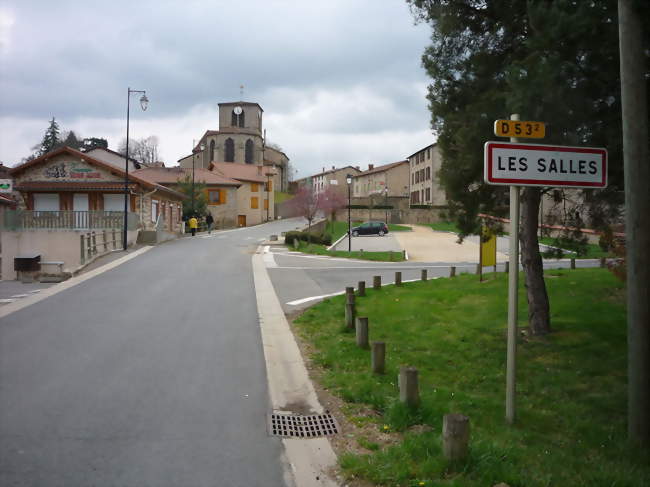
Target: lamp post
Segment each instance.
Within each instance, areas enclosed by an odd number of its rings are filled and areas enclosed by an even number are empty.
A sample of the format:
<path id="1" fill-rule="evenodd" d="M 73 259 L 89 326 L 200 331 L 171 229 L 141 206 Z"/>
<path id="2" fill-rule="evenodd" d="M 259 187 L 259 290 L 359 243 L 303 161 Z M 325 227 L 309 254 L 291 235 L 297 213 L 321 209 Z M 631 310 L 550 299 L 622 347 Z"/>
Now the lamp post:
<path id="1" fill-rule="evenodd" d="M 193 146 L 192 171 L 192 187 L 191 192 L 192 190 L 191 203 L 191 216 L 194 217 L 195 209 L 195 166 L 196 154 Z M 202 142 L 199 147 L 201 153 L 205 150 L 205 146 Z"/>
<path id="2" fill-rule="evenodd" d="M 348 251 L 351 252 L 351 241 L 352 237 L 351 230 L 351 215 L 350 211 L 351 211 L 350 207 L 351 203 L 351 193 L 352 175 L 347 173 L 346 180 L 348 187 Z"/>
<path id="3" fill-rule="evenodd" d="M 388 187 L 386 186 L 384 187 L 385 203 L 385 221 L 387 227 L 388 225 Z"/>
<path id="4" fill-rule="evenodd" d="M 129 135 L 130 113 L 130 97 L 132 93 L 142 93 L 140 100 L 140 104 L 143 111 L 146 111 L 149 101 L 144 90 L 131 90 L 129 86 L 127 94 L 127 122 L 126 143 L 125 166 L 124 195 L 124 210 L 123 233 L 123 248 L 126 252 L 127 248 L 128 214 L 129 184 L 128 174 L 129 170 Z"/>

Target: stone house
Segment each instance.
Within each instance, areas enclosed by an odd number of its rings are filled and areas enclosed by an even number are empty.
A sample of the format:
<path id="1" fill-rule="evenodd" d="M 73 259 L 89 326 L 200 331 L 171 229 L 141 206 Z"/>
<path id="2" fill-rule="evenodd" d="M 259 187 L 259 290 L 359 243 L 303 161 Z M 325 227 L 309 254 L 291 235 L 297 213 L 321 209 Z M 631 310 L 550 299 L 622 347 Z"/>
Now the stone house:
<path id="1" fill-rule="evenodd" d="M 391 197 L 408 197 L 409 191 L 409 162 L 405 160 L 375 167 L 369 163 L 368 170 L 357 174 L 353 179 L 353 196 L 358 198 L 365 197 L 382 196 L 386 198 Z"/>
<path id="2" fill-rule="evenodd" d="M 199 168 L 194 170 L 194 181 L 198 184 L 204 184 L 208 211 L 213 215 L 216 228 L 234 227 L 237 223 L 238 207 L 237 189 L 245 183 L 225 177 L 207 169 Z M 180 181 L 187 177 L 192 178 L 192 169 L 178 167 L 167 167 L 145 168 L 135 171 L 135 175 L 149 181 L 177 190 Z"/>
<path id="3" fill-rule="evenodd" d="M 359 167 L 354 167 L 349 165 L 338 169 L 334 166 L 329 170 L 323 169 L 321 173 L 318 173 L 304 179 L 309 183 L 310 183 L 316 195 L 326 192 L 330 188 L 334 188 L 345 194 L 347 197 L 347 175 L 351 174 L 353 177 L 361 173 Z"/>
<path id="4" fill-rule="evenodd" d="M 273 180 L 274 173 L 273 168 L 266 166 L 212 162 L 209 168 L 213 173 L 222 177 L 237 181 L 242 184 L 236 189 L 237 213 L 237 227 L 255 225 L 275 218 Z"/>
<path id="5" fill-rule="evenodd" d="M 446 193 L 440 184 L 438 173 L 442 164 L 442 158 L 438 146 L 434 143 L 419 150 L 407 158 L 409 163 L 410 171 L 410 187 L 409 192 L 411 205 L 445 206 L 447 203 Z"/>

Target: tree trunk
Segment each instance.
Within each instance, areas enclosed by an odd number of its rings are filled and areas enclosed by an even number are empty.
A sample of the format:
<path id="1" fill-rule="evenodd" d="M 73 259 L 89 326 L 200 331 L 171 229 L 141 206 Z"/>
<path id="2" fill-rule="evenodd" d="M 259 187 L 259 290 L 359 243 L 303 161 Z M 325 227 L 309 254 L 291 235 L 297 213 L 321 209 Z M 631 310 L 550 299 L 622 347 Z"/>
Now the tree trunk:
<path id="1" fill-rule="evenodd" d="M 525 284 L 527 292 L 529 327 L 533 335 L 544 335 L 551 332 L 549 310 L 549 302 L 543 274 L 543 264 L 537 237 L 539 207 L 541 198 L 541 189 L 534 187 L 526 187 L 522 193 L 522 219 L 520 231 L 521 253 L 521 260 L 525 276 Z"/>

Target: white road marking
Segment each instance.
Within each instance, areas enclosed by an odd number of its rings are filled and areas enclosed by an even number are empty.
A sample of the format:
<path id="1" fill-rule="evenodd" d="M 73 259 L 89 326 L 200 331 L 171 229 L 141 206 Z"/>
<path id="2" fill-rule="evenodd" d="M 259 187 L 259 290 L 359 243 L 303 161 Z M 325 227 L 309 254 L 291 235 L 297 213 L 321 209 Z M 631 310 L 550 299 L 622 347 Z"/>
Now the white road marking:
<path id="1" fill-rule="evenodd" d="M 0 299 L 0 303 L 7 304 L 7 303 L 11 303 L 15 301 L 15 299 L 5 298 L 7 299 Z"/>
<path id="2" fill-rule="evenodd" d="M 28 294 L 19 294 L 11 296 L 11 298 L 22 298 L 27 297 L 30 295 Z"/>
<path id="3" fill-rule="evenodd" d="M 275 268 L 277 267 L 277 263 L 276 263 L 274 258 L 274 254 L 268 251 L 268 246 L 265 246 L 263 254 L 263 260 L 267 268 Z"/>

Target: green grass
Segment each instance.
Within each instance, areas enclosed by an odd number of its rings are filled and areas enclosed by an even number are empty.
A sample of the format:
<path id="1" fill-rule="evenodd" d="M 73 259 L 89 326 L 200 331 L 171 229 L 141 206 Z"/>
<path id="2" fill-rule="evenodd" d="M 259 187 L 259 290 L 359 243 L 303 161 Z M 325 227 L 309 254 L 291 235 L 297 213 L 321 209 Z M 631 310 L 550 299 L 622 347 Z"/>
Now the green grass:
<path id="1" fill-rule="evenodd" d="M 294 197 L 294 195 L 285 192 L 275 191 L 274 194 L 274 202 L 277 203 L 281 203 Z"/>
<path id="2" fill-rule="evenodd" d="M 474 275 L 385 287 L 378 291 L 367 289 L 367 298 L 357 298 L 358 316 L 369 316 L 370 340 L 386 341 L 387 373 L 381 377 L 370 374 L 370 353 L 354 346 L 354 334 L 344 331 L 344 296 L 333 297 L 307 310 L 295 323 L 299 334 L 314 345 L 313 362 L 323 368 L 322 385 L 351 404 L 368 405 L 378 413 L 364 419 L 379 430 L 388 425 L 396 445 L 367 445 L 368 454 L 345 453 L 339 457 L 344 472 L 380 485 L 400 486 L 425 485 L 482 487 L 504 482 L 513 487 L 584 486 L 650 486 L 650 455 L 626 447 L 626 324 L 623 286 L 605 269 L 548 270 L 546 280 L 550 298 L 553 333 L 544 338 L 522 338 L 518 346 L 517 425 L 508 428 L 504 420 L 507 301 L 507 276 L 501 273 L 488 282 L 479 283 Z M 441 452 L 441 426 L 444 413 L 461 412 L 471 417 L 471 452 L 466 462 L 449 466 Z M 396 380 L 400 364 L 418 367 L 420 375 L 421 407 L 410 411 L 399 402 Z M 521 279 L 519 325 L 525 326 L 527 313 L 525 290 Z M 410 427 L 417 424 L 429 425 L 430 431 L 416 432 Z"/>
<path id="3" fill-rule="evenodd" d="M 348 229 L 348 225 L 347 222 L 337 221 L 328 221 L 325 231 L 332 235 L 332 242 L 334 242 L 347 233 Z M 411 228 L 406 226 L 393 224 L 388 224 L 389 232 L 412 231 Z M 354 221 L 350 223 L 352 227 L 360 225 L 363 221 Z"/>
<path id="4" fill-rule="evenodd" d="M 603 251 L 599 245 L 593 244 L 587 244 L 586 246 L 587 250 L 586 254 L 579 256 L 575 256 L 574 252 L 567 251 L 564 256 L 569 258 L 574 257 L 581 259 L 595 259 L 603 257 L 615 257 L 611 252 Z M 555 247 L 557 246 L 555 239 L 551 237 L 539 237 L 539 243 Z"/>
<path id="5" fill-rule="evenodd" d="M 455 223 L 456 222 L 439 222 L 437 223 L 433 223 L 424 225 L 430 227 L 436 231 L 444 231 L 448 232 L 459 233 L 459 230 Z"/>
<path id="6" fill-rule="evenodd" d="M 351 258 L 374 261 L 389 261 L 400 262 L 405 260 L 402 252 L 380 252 L 354 251 L 350 252 L 337 250 L 328 251 L 326 245 L 308 244 L 305 242 L 300 242 L 299 251 L 312 254 L 339 257 Z"/>

